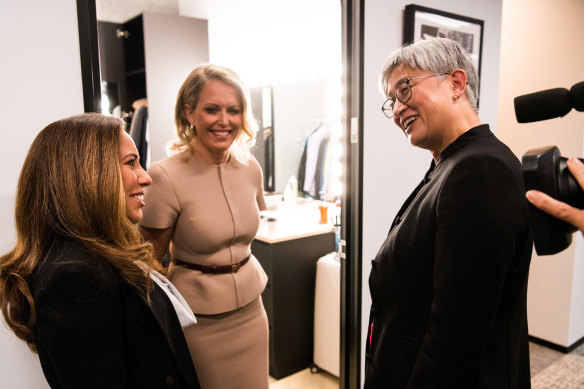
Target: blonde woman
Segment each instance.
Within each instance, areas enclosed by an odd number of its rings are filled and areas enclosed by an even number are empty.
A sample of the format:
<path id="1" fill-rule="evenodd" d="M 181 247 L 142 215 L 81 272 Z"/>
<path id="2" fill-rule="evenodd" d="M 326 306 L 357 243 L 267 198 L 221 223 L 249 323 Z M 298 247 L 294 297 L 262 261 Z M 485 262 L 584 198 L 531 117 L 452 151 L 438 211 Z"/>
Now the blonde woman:
<path id="1" fill-rule="evenodd" d="M 169 269 L 169 278 L 183 295 L 197 317 L 198 325 L 184 329 L 188 344 L 203 389 L 253 388 L 257 389 L 268 388 L 268 321 L 260 296 L 268 280 L 258 260 L 251 254 L 251 245 L 259 226 L 259 211 L 265 209 L 261 168 L 249 151 L 254 139 L 256 126 L 253 120 L 247 92 L 239 77 L 230 69 L 210 64 L 203 64 L 192 71 L 179 90 L 175 111 L 175 121 L 179 138 L 174 147 L 178 153 L 151 166 L 148 170 L 155 183 L 146 191 L 144 217 L 140 225 L 145 238 L 154 242 L 160 260 L 169 248 L 172 259 Z"/>

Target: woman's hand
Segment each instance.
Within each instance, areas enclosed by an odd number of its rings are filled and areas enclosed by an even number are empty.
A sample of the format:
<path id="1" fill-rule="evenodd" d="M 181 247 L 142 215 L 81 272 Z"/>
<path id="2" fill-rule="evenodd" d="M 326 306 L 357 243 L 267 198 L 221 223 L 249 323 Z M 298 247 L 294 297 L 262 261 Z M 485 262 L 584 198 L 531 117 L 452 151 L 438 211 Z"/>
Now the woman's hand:
<path id="1" fill-rule="evenodd" d="M 530 190 L 526 194 L 527 199 L 535 206 L 540 209 L 559 219 L 571 224 L 580 230 L 584 234 L 584 211 L 557 200 L 542 192 L 534 190 Z M 567 162 L 568 168 L 581 187 L 584 189 L 584 165 L 578 158 L 569 158 Z"/>

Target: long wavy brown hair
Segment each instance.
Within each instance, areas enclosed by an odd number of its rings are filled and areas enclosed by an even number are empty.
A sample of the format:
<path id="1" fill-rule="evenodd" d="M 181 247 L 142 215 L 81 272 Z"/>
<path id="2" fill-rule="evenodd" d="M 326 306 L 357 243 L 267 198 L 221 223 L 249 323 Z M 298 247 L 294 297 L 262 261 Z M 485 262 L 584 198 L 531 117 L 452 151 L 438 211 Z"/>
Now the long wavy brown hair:
<path id="1" fill-rule="evenodd" d="M 8 326 L 36 352 L 32 336 L 32 328 L 35 322 L 35 306 L 30 287 L 30 282 L 36 271 L 43 262 L 54 241 L 64 238 L 74 239 L 82 243 L 87 249 L 112 265 L 126 282 L 137 290 L 148 301 L 152 280 L 135 262 L 140 261 L 161 272 L 161 267 L 155 259 L 152 245 L 143 241 L 137 229 L 126 216 L 126 208 L 118 154 L 125 122 L 115 117 L 98 114 L 83 114 L 51 123 L 40 132 L 32 144 L 23 165 L 17 186 L 15 216 L 17 239 L 15 246 L 10 252 L 0 257 L 0 308 Z"/>

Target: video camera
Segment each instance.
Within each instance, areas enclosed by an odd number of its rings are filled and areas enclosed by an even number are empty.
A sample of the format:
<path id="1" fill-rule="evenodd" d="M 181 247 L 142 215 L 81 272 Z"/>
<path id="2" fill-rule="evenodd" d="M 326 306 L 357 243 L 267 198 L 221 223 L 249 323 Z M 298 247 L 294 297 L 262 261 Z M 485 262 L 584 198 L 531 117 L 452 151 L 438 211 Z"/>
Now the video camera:
<path id="1" fill-rule="evenodd" d="M 526 190 L 536 189 L 572 206 L 580 209 L 584 209 L 584 192 L 567 167 L 567 158 L 562 157 L 557 146 L 548 146 L 529 150 L 522 156 L 522 169 Z M 570 90 L 563 88 L 556 88 L 519 96 L 514 99 L 515 112 L 518 123 L 525 123 L 539 121 L 564 116 L 574 108 L 578 111 L 584 111 L 584 81 L 572 86 Z M 572 241 L 572 234 L 578 230 L 574 226 L 555 218 L 529 203 L 531 227 L 533 231 L 535 248 L 538 255 L 548 255 L 557 253 L 568 247 Z"/>

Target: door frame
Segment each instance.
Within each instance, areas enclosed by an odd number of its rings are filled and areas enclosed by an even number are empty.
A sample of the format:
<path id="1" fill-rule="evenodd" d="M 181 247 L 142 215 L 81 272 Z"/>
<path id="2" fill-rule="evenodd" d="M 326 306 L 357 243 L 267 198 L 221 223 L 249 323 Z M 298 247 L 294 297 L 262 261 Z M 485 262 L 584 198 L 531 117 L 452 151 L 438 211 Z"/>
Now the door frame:
<path id="1" fill-rule="evenodd" d="M 343 107 L 344 113 L 343 122 L 345 130 L 345 148 L 346 152 L 344 184 L 345 190 L 342 197 L 342 210 L 341 233 L 343 244 L 341 266 L 340 327 L 340 389 L 359 389 L 361 380 L 361 356 L 362 254 L 362 200 L 363 110 L 363 54 L 364 0 L 341 0 L 342 30 L 342 59 L 345 71 L 345 77 L 343 81 L 344 96 Z M 101 78 L 100 74 L 96 8 L 95 0 L 76 0 L 77 4 L 81 66 L 85 112 L 101 112 Z"/>
<path id="2" fill-rule="evenodd" d="M 341 263 L 341 344 L 340 389 L 359 389 L 361 382 L 361 356 L 362 258 L 362 194 L 363 184 L 362 180 L 363 130 L 363 56 L 364 0 L 341 0 L 342 16 L 342 41 L 343 65 L 345 71 L 343 108 L 344 106 L 345 145 L 346 155 L 345 168 L 346 172 L 344 186 L 345 190 L 342 202 L 342 237 L 346 242 L 346 251 Z"/>

